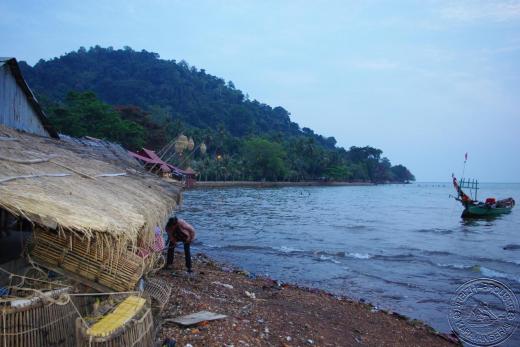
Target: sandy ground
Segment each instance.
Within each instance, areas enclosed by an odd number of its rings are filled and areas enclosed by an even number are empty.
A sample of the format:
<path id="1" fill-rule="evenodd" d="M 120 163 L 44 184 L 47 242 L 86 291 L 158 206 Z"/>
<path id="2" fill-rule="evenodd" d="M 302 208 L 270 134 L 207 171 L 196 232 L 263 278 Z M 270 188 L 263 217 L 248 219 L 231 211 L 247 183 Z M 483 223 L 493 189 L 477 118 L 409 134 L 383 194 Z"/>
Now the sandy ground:
<path id="1" fill-rule="evenodd" d="M 171 338 L 177 341 L 176 346 L 299 346 L 450 346 L 457 345 L 456 337 L 438 334 L 431 328 L 418 321 L 412 321 L 394 313 L 377 311 L 370 305 L 335 296 L 320 290 L 309 289 L 281 283 L 267 278 L 253 278 L 246 272 L 218 264 L 201 254 L 194 257 L 194 274 L 190 276 L 183 271 L 183 254 L 176 254 L 175 259 L 174 270 L 163 270 L 157 275 L 173 284 L 172 296 L 163 313 L 163 324 L 160 331 L 160 339 Z M 169 319 L 204 310 L 227 315 L 225 319 L 199 323 L 195 326 L 183 327 L 168 321 Z"/>

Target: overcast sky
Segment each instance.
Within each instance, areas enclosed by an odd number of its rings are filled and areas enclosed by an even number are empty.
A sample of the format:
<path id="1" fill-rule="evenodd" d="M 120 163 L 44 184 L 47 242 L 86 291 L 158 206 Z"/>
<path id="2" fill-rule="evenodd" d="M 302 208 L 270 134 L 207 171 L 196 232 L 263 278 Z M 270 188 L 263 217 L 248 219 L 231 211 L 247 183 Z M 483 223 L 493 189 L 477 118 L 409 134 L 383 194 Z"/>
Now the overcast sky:
<path id="1" fill-rule="evenodd" d="M 452 172 L 460 175 L 465 151 L 470 153 L 466 173 L 483 181 L 500 182 L 520 182 L 520 1 L 345 1 L 149 1 L 46 1 L 2 0 L 0 4 L 0 56 L 13 56 L 34 65 L 41 58 L 48 59 L 79 48 L 97 45 L 119 48 L 124 46 L 156 52 L 164 59 L 186 60 L 189 64 L 235 83 L 236 87 L 261 102 L 286 108 L 294 121 L 326 136 L 334 136 L 343 147 L 370 145 L 381 148 L 394 164 L 403 163 L 422 181 L 448 181 Z"/>

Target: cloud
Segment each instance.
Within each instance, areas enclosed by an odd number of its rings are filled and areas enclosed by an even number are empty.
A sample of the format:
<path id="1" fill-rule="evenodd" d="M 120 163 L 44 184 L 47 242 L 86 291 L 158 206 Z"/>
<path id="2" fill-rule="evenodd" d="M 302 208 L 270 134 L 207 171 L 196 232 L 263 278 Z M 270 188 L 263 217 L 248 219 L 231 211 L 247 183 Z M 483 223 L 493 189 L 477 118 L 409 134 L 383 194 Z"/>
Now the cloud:
<path id="1" fill-rule="evenodd" d="M 484 20 L 488 20 L 498 22 L 503 22 L 516 20 L 520 20 L 520 0 L 460 0 L 458 1 L 450 2 L 441 7 L 441 16 L 447 19 L 464 22 L 468 22 Z"/>

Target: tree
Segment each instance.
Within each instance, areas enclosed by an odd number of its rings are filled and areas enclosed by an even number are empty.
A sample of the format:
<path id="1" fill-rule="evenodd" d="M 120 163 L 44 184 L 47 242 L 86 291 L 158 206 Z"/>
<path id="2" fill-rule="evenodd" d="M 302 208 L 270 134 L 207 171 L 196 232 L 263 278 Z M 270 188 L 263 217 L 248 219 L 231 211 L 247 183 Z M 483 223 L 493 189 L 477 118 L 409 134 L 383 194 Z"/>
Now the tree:
<path id="1" fill-rule="evenodd" d="M 63 104 L 53 105 L 49 110 L 49 118 L 51 122 L 59 131 L 76 137 L 89 136 L 108 140 L 118 142 L 128 148 L 137 149 L 143 146 L 145 142 L 145 129 L 134 121 L 125 120 L 115 111 L 113 107 L 97 99 L 94 93 L 90 92 L 79 93 L 75 92 L 71 92 L 67 96 Z"/>
<path id="2" fill-rule="evenodd" d="M 379 160 L 382 153 L 381 149 L 377 149 L 369 146 L 361 147 L 352 146 L 347 153 L 347 157 L 351 160 L 356 163 L 364 161 L 371 159 Z"/>
<path id="3" fill-rule="evenodd" d="M 131 149 L 136 149 L 144 145 L 157 151 L 181 133 L 191 137 L 198 143 L 204 142 L 207 147 L 207 157 L 194 153 L 190 158 L 190 165 L 200 165 L 208 174 L 208 178 L 242 176 L 253 178 L 280 179 L 287 177 L 298 180 L 322 178 L 381 181 L 396 180 L 409 180 L 414 175 L 399 168 L 393 168 L 382 156 L 382 150 L 370 146 L 360 147 L 353 146 L 348 150 L 337 147 L 336 138 L 323 136 L 306 127 L 302 128 L 291 120 L 289 111 L 280 106 L 273 107 L 249 97 L 230 82 L 189 65 L 186 61 L 162 60 L 156 52 L 138 51 L 126 46 L 122 49 L 96 47 L 84 48 L 47 61 L 41 60 L 33 67 L 23 62 L 19 63 L 25 77 L 59 130 L 75 136 L 89 135 L 119 142 Z M 260 170 L 257 160 L 246 160 L 246 143 L 255 138 L 261 138 L 271 145 L 261 145 L 277 152 L 269 170 Z M 225 158 L 230 158 L 223 171 L 213 159 L 218 152 Z M 176 164 L 184 165 L 187 161 L 181 160 Z M 126 105 L 116 107 L 115 112 L 111 105 Z M 79 92 L 69 94 L 70 90 Z"/>
<path id="4" fill-rule="evenodd" d="M 161 123 L 158 122 L 152 118 L 150 113 L 146 112 L 137 106 L 121 105 L 114 108 L 119 114 L 121 118 L 127 121 L 135 123 L 145 129 L 144 140 L 144 147 L 151 149 L 159 150 L 164 146 L 176 135 L 171 128 L 172 124 L 172 120 L 168 120 Z"/>
<path id="5" fill-rule="evenodd" d="M 285 162 L 286 153 L 281 145 L 274 143 L 262 138 L 253 138 L 245 141 L 243 150 L 245 162 L 249 170 L 252 177 L 257 180 L 263 179 L 272 180 L 283 179 L 287 173 L 287 169 Z"/>
<path id="6" fill-rule="evenodd" d="M 352 176 L 352 172 L 347 165 L 338 165 L 330 167 L 325 171 L 325 173 L 326 177 L 331 180 L 343 181 L 350 180 Z"/>
<path id="7" fill-rule="evenodd" d="M 384 182 L 391 181 L 393 176 L 391 170 L 391 163 L 389 159 L 385 157 L 383 157 L 376 165 L 374 172 L 373 182 Z"/>
<path id="8" fill-rule="evenodd" d="M 394 179 L 399 182 L 404 182 L 415 181 L 415 178 L 413 174 L 404 166 L 400 164 L 398 165 L 392 166 L 391 171 L 394 176 Z"/>

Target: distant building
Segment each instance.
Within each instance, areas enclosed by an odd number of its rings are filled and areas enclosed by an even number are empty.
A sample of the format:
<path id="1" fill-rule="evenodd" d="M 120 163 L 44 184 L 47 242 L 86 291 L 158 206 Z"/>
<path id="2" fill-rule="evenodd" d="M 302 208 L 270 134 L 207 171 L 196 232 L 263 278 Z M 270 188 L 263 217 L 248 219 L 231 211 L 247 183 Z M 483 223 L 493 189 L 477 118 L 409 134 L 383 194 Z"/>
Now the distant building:
<path id="1" fill-rule="evenodd" d="M 32 92 L 23 77 L 21 71 L 15 58 L 0 58 L 0 124 L 26 132 L 46 137 L 59 138 L 57 131 L 51 125 Z"/>
<path id="2" fill-rule="evenodd" d="M 148 171 L 153 172 L 165 178 L 173 178 L 182 182 L 188 188 L 193 187 L 196 183 L 196 179 L 197 173 L 190 168 L 184 170 L 170 164 L 162 160 L 154 151 L 144 148 L 136 153 L 128 150 L 128 154 L 138 160 L 142 164 L 143 164 Z"/>

